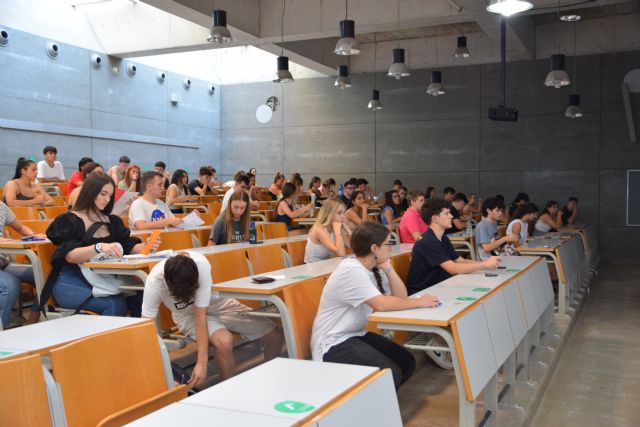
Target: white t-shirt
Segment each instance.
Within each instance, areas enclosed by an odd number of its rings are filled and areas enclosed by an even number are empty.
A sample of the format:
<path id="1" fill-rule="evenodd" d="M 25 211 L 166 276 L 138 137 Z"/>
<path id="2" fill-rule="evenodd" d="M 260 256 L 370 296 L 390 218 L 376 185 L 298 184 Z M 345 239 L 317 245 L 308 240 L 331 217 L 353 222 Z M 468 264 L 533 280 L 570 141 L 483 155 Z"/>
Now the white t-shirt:
<path id="1" fill-rule="evenodd" d="M 164 268 L 166 259 L 155 265 L 148 276 L 145 282 L 142 307 L 142 317 L 149 318 L 154 318 L 158 315 L 160 303 L 164 304 L 172 313 L 173 320 L 178 326 L 180 330 L 185 330 L 189 329 L 195 316 L 194 307 L 205 308 L 211 305 L 223 305 L 225 300 L 217 295 L 217 293 L 212 294 L 211 266 L 204 255 L 191 251 L 186 251 L 194 261 L 198 269 L 199 279 L 198 281 L 199 285 L 194 297 L 189 303 L 179 303 L 172 297 L 169 291 L 164 278 Z"/>
<path id="2" fill-rule="evenodd" d="M 377 286 L 374 274 L 360 263 L 355 257 L 350 257 L 343 260 L 329 278 L 323 290 L 318 311 L 313 326 L 311 340 L 311 347 L 313 360 L 322 361 L 324 355 L 330 348 L 355 336 L 363 336 L 366 332 L 365 328 L 368 322 L 368 317 L 374 310 L 365 302 L 381 294 Z M 390 293 L 389 282 L 384 272 L 379 270 L 385 295 Z"/>
<path id="3" fill-rule="evenodd" d="M 235 191 L 235 186 L 234 186 L 226 192 L 223 198 L 221 205 L 221 211 L 220 209 L 221 214 L 224 213 L 231 197 Z M 250 202 L 252 201 L 251 197 L 249 197 Z"/>
<path id="4" fill-rule="evenodd" d="M 132 202 L 129 212 L 129 228 L 135 228 L 136 221 L 153 222 L 169 218 L 174 216 L 166 204 L 159 199 L 155 201 L 155 204 L 150 203 L 141 197 Z"/>
<path id="5" fill-rule="evenodd" d="M 54 161 L 54 166 L 50 167 L 45 160 L 37 162 L 37 179 L 51 179 L 53 178 L 61 180 L 65 180 L 63 165 L 58 161 Z"/>
<path id="6" fill-rule="evenodd" d="M 521 227 L 520 233 L 519 235 L 521 244 L 525 244 L 527 242 L 528 234 L 528 224 L 523 221 L 520 219 L 514 219 L 509 223 L 507 228 L 506 231 L 506 235 L 510 235 L 513 234 L 512 228 L 515 223 L 519 223 Z"/>

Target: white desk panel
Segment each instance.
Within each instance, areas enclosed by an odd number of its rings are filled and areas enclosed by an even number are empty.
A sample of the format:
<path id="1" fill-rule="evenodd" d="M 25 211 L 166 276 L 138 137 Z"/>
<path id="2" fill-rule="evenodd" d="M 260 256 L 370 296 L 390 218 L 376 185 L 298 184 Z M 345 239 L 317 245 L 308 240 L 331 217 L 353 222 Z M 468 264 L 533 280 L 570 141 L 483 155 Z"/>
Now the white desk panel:
<path id="1" fill-rule="evenodd" d="M 504 298 L 502 292 L 498 292 L 483 302 L 483 306 L 490 334 L 496 363 L 498 367 L 502 366 L 515 349 L 515 344 L 510 325 L 510 322 Z"/>
<path id="2" fill-rule="evenodd" d="M 503 289 L 501 293 L 503 297 L 509 318 L 509 323 L 514 341 L 514 344 L 517 346 L 527 333 L 527 326 L 524 311 L 524 309 L 519 290 L 519 286 L 517 282 L 512 282 Z"/>
<path id="3" fill-rule="evenodd" d="M 523 275 L 518 280 L 518 286 L 520 291 L 521 299 L 525 314 L 525 318 L 527 322 L 527 329 L 532 329 L 539 316 L 538 309 L 529 277 L 527 275 Z"/>

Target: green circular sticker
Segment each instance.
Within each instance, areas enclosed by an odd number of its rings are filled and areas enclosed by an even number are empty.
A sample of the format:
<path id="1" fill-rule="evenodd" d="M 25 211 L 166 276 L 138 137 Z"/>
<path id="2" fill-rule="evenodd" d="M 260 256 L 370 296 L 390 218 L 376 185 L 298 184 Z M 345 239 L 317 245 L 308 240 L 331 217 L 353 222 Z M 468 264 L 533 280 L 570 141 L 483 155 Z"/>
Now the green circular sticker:
<path id="1" fill-rule="evenodd" d="M 315 407 L 311 405 L 301 402 L 288 400 L 284 401 L 278 403 L 274 405 L 274 409 L 280 412 L 289 413 L 302 413 L 310 411 L 315 409 Z"/>
<path id="2" fill-rule="evenodd" d="M 476 300 L 476 298 L 470 297 L 458 297 L 455 299 L 462 301 L 472 301 Z"/>

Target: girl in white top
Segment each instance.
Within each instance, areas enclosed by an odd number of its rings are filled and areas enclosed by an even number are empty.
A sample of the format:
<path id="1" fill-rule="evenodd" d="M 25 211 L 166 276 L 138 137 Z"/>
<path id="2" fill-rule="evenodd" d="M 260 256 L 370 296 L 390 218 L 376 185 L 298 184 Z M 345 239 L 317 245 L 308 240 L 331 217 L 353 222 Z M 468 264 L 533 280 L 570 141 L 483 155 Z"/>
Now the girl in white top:
<path id="1" fill-rule="evenodd" d="M 545 209 L 541 213 L 535 225 L 536 234 L 543 234 L 548 232 L 555 231 L 562 226 L 562 218 L 558 211 L 558 203 L 552 200 L 546 203 Z"/>
<path id="2" fill-rule="evenodd" d="M 167 189 L 166 196 L 166 203 L 171 211 L 174 213 L 182 213 L 182 208 L 173 204 L 175 203 L 181 203 L 194 201 L 198 201 L 198 195 L 190 195 L 190 191 L 187 185 L 188 181 L 188 174 L 185 170 L 177 169 L 173 174 L 171 181 L 171 183 Z"/>
<path id="3" fill-rule="evenodd" d="M 346 208 L 343 202 L 334 196 L 325 201 L 319 213 L 315 223 L 309 233 L 306 246 L 304 260 L 305 264 L 319 261 L 337 256 L 345 256 L 345 246 L 342 234 L 342 228 L 344 221 Z"/>
<path id="4" fill-rule="evenodd" d="M 526 243 L 529 235 L 528 227 L 529 229 L 529 223 L 536 221 L 538 209 L 536 205 L 532 203 L 527 203 L 523 206 L 518 207 L 514 213 L 513 219 L 509 224 L 506 231 L 506 235 L 518 235 L 521 239 L 515 244 L 518 246 Z"/>
<path id="5" fill-rule="evenodd" d="M 343 260 L 329 278 L 323 290 L 311 337 L 311 347 L 313 360 L 388 368 L 392 371 L 396 389 L 410 377 L 415 367 L 415 361 L 412 355 L 401 346 L 381 336 L 366 330 L 369 315 L 374 311 L 386 311 L 435 306 L 439 303 L 436 297 L 426 294 L 408 299 L 405 285 L 391 266 L 390 259 L 391 246 L 389 229 L 378 223 L 367 221 L 356 228 L 351 239 L 351 244 L 355 257 L 350 257 Z"/>

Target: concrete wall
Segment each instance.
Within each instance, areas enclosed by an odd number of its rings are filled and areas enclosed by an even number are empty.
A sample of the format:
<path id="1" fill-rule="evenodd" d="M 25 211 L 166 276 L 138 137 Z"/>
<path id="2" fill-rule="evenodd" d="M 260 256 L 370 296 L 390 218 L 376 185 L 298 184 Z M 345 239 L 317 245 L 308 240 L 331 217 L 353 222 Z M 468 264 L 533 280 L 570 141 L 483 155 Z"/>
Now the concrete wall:
<path id="1" fill-rule="evenodd" d="M 578 57 L 577 85 L 582 98 L 583 119 L 571 120 L 563 116 L 571 89 L 549 89 L 542 84 L 548 69 L 548 59 L 508 63 L 507 104 L 521 110 L 518 123 L 491 122 L 486 117 L 488 107 L 498 105 L 498 64 L 487 64 L 443 69 L 446 96 L 434 98 L 424 94 L 431 70 L 414 70 L 411 77 L 396 82 L 379 73 L 377 78 L 384 109 L 374 114 L 366 109 L 372 86 L 372 74 L 352 75 L 353 88 L 343 91 L 333 87 L 333 78 L 298 80 L 291 84 L 260 83 L 223 86 L 221 104 L 221 167 L 223 175 L 231 175 L 237 170 L 257 166 L 260 184 L 268 184 L 275 171 L 301 172 L 306 180 L 315 174 L 323 178 L 333 177 L 339 182 L 351 176 L 366 177 L 379 192 L 388 189 L 394 179 L 399 178 L 411 189 L 421 189 L 434 184 L 440 192 L 446 184 L 466 193 L 478 192 L 485 197 L 500 193 L 510 200 L 518 191 L 526 191 L 539 206 L 552 198 L 562 203 L 573 194 L 581 200 L 581 220 L 600 225 L 601 249 L 608 256 L 640 257 L 640 228 L 625 227 L 626 169 L 640 167 L 640 145 L 629 143 L 619 86 L 625 74 L 640 64 L 640 51 Z M 260 124 L 255 118 L 255 109 L 270 96 L 280 97 L 281 105 L 268 124 Z"/>
<path id="2" fill-rule="evenodd" d="M 8 28 L 11 43 L 0 49 L 0 69 L 3 73 L 0 88 L 0 178 L 3 183 L 14 174 L 16 159 L 20 156 L 42 158 L 42 147 L 53 144 L 58 150 L 58 159 L 63 163 L 67 177 L 75 169 L 80 158 L 87 155 L 107 167 L 114 165 L 123 153 L 144 169 L 152 169 L 155 162 L 161 160 L 167 163 L 169 169 L 187 168 L 193 176 L 201 165 L 212 165 L 219 168 L 219 146 L 220 91 L 217 87 L 214 96 L 209 95 L 206 82 L 193 79 L 190 90 L 183 89 L 184 76 L 167 73 L 165 83 L 160 85 L 156 79 L 157 70 L 138 64 L 136 75 L 132 78 L 126 74 L 126 62 L 102 54 L 102 67 L 97 71 L 90 66 L 91 51 L 61 43 L 59 56 L 53 61 L 45 53 L 46 39 Z M 171 104 L 170 97 L 173 92 L 181 99 L 175 106 Z M 119 66 L 119 73 L 113 74 L 112 66 Z"/>

